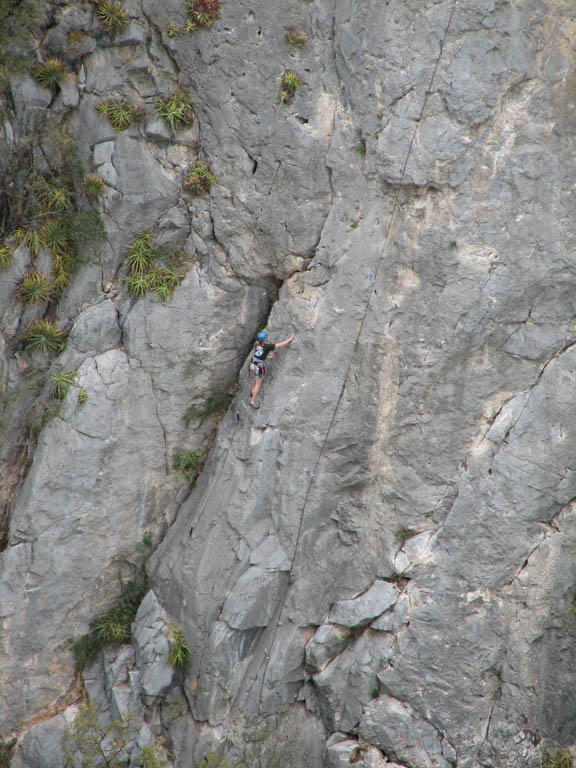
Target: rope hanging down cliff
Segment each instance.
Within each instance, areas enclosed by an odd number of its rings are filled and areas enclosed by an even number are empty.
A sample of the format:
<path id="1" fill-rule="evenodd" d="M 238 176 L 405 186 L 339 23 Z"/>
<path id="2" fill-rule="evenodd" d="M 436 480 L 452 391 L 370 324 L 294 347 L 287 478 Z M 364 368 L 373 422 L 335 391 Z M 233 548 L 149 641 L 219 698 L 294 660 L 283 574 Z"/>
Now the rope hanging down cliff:
<path id="1" fill-rule="evenodd" d="M 378 273 L 382 263 L 397 208 L 402 182 L 405 176 L 413 145 L 436 75 L 439 64 L 442 58 L 445 44 L 451 25 L 457 1 L 453 0 L 448 20 L 440 44 L 440 48 L 427 89 L 425 93 L 421 109 L 413 130 L 394 197 L 393 204 L 386 230 L 383 245 L 373 273 L 374 277 L 371 282 L 362 317 L 359 326 L 354 345 L 345 374 L 340 392 L 334 407 L 330 421 L 313 469 L 310 475 L 304 501 L 300 512 L 298 529 L 289 571 L 290 578 L 285 587 L 274 621 L 272 634 L 268 642 L 268 648 L 263 652 L 265 660 L 258 699 L 257 718 L 261 715 L 263 693 L 272 651 L 276 638 L 279 625 L 284 609 L 289 588 L 292 582 L 297 558 L 305 513 L 318 466 L 323 454 L 343 398 L 370 306 Z M 253 768 L 255 755 L 253 750 L 250 766 Z"/>

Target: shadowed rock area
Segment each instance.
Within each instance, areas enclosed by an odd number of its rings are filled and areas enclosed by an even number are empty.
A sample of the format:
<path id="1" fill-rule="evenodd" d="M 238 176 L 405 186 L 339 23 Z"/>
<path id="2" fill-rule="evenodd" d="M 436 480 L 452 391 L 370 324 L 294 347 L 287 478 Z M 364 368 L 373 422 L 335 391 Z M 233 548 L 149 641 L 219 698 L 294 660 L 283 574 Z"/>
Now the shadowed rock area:
<path id="1" fill-rule="evenodd" d="M 81 764 L 86 733 L 100 746 L 93 763 L 154 767 L 150 755 L 172 767 L 543 768 L 555 756 L 576 756 L 575 627 L 576 266 L 574 224 L 574 9 L 562 0 L 499 1 L 227 0 L 205 26 L 194 3 L 129 1 L 118 33 L 106 30 L 101 4 L 47 6 L 34 31 L 38 44 L 26 69 L 8 73 L 2 97 L 0 243 L 1 392 L 0 457 L 0 739 L 15 768 L 57 768 L 67 758 Z M 248 408 L 249 364 L 255 334 L 265 326 L 273 342 L 297 335 L 269 364 L 258 410 Z M 39 320 L 52 322 L 62 334 L 55 348 L 35 348 L 30 330 Z M 41 83 L 38 67 L 52 55 L 67 67 L 53 90 Z M 127 102 L 132 122 L 121 130 L 106 117 L 102 102 Z M 31 302 L 24 289 L 32 271 L 45 274 L 52 292 Z M 80 661 L 80 639 L 117 635 Z M 186 120 L 162 117 L 171 98 L 187 101 Z M 201 162 L 214 176 L 204 190 L 190 183 Z M 69 226 L 63 242 L 50 241 L 46 220 Z M 104 232 L 78 230 L 96 210 Z M 98 199 L 90 196 L 86 174 L 99 174 Z M 57 286 L 68 249 L 77 261 Z M 297 73 L 298 84 L 290 92 L 285 73 Z M 62 394 L 57 385 L 66 372 L 73 376 Z"/>

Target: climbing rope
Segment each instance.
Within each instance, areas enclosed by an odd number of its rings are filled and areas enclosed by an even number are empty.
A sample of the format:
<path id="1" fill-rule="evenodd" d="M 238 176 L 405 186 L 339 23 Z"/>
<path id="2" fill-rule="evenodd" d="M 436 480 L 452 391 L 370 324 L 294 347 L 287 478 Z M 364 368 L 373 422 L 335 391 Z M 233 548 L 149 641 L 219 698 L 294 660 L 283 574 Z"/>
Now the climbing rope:
<path id="1" fill-rule="evenodd" d="M 272 651 L 274 646 L 280 622 L 285 606 L 290 585 L 293 579 L 295 566 L 298 554 L 304 519 L 307 506 L 319 464 L 324 452 L 345 392 L 355 355 L 358 349 L 374 291 L 376 281 L 386 250 L 392 226 L 398 205 L 402 182 L 404 178 L 416 135 L 421 122 L 443 53 L 445 44 L 451 25 L 457 1 L 453 0 L 449 16 L 440 45 L 439 53 L 435 63 L 428 87 L 425 93 L 421 109 L 415 124 L 406 154 L 399 181 L 397 185 L 381 251 L 375 267 L 373 279 L 371 282 L 363 313 L 340 391 L 326 432 L 314 466 L 309 478 L 306 492 L 299 516 L 299 523 L 290 566 L 289 579 L 284 589 L 267 647 L 264 653 L 264 663 L 256 713 L 258 719 L 261 715 L 263 693 Z M 254 768 L 255 750 L 254 745 L 250 764 L 250 768 Z"/>

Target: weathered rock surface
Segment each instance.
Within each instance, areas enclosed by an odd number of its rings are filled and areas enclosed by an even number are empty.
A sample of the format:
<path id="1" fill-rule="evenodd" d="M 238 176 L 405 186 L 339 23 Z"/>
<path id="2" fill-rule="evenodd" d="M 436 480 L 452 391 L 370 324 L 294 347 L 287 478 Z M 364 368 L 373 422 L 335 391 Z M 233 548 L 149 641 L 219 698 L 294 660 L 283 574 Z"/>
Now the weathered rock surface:
<path id="1" fill-rule="evenodd" d="M 108 185 L 102 206 L 108 238 L 98 260 L 83 266 L 58 305 L 59 321 L 71 335 L 59 362 L 79 374 L 58 415 L 41 430 L 34 454 L 18 451 L 29 395 L 23 394 L 23 375 L 32 365 L 18 347 L 19 333 L 38 311 L 15 304 L 13 290 L 32 261 L 27 248 L 19 248 L 0 288 L 2 327 L 2 392 L 15 397 L 4 429 L 12 448 L 1 447 L 11 525 L 0 560 L 2 643 L 0 734 L 21 733 L 17 768 L 40 768 L 38 733 L 54 744 L 63 721 L 49 720 L 25 732 L 26 724 L 61 703 L 74 675 L 66 643 L 120 595 L 122 583 L 142 566 L 138 545 L 149 535 L 157 549 L 148 566 L 151 588 L 135 623 L 135 649 L 101 657 L 85 687 L 110 715 L 125 717 L 133 706 L 141 720 L 140 747 L 159 730 L 170 735 L 177 765 L 197 764 L 212 747 L 241 757 L 246 717 L 285 716 L 286 737 L 316 766 L 515 768 L 538 765 L 542 744 L 574 745 L 576 643 L 570 619 L 576 581 L 575 473 L 576 281 L 574 221 L 573 13 L 561 0 L 529 0 L 517 6 L 492 0 L 447 2 L 359 4 L 343 0 L 226 3 L 212 29 L 169 37 L 168 22 L 185 20 L 180 3 L 127 3 L 131 23 L 114 41 L 104 34 L 92 11 L 59 9 L 47 41 L 61 52 L 71 28 L 85 32 L 78 77 L 55 98 L 26 76 L 11 79 L 12 112 L 1 141 L 13 151 L 54 112 L 77 138 L 80 157 Z M 186 256 L 188 272 L 169 300 L 130 298 L 123 286 L 125 246 L 145 230 Z M 173 468 L 177 448 L 203 451 L 214 436 L 215 417 L 187 428 L 182 416 L 240 372 L 240 390 L 218 428 L 201 476 L 192 491 Z M 246 409 L 246 358 L 255 333 L 264 323 L 275 340 L 299 332 L 292 346 L 278 350 L 265 382 L 260 411 Z M 191 94 L 198 121 L 181 133 L 159 126 L 154 104 L 180 86 Z M 191 651 L 183 706 L 167 662 L 169 622 L 181 626 Z M 140 107 L 144 118 L 119 134 L 93 108 L 107 97 L 125 98 Z M 193 197 L 182 188 L 185 174 L 199 156 L 210 163 L 219 180 L 208 196 Z M 303 81 L 290 104 L 279 103 L 281 74 L 290 68 Z M 284 42 L 289 27 L 309 36 L 300 51 Z"/>

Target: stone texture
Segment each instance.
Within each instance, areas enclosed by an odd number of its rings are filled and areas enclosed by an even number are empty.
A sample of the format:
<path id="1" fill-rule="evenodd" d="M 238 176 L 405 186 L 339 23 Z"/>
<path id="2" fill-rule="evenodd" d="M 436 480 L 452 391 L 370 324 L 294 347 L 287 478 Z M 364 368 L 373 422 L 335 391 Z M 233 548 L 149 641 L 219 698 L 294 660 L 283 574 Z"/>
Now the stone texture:
<path id="1" fill-rule="evenodd" d="M 12 104 L 3 159 L 54 115 L 76 135 L 86 168 L 99 170 L 109 187 L 103 207 L 108 239 L 97 262 L 83 266 L 57 307 L 61 324 L 72 333 L 61 363 L 75 369 L 89 400 L 80 408 L 75 388 L 28 454 L 1 448 L 11 518 L 7 549 L 0 554 L 0 609 L 2 621 L 1 731 L 22 730 L 66 691 L 74 673 L 64 642 L 115 600 L 144 533 L 161 542 L 148 568 L 154 594 L 191 642 L 192 662 L 184 683 L 191 711 L 171 720 L 180 763 L 230 739 L 246 715 L 294 710 L 316 746 L 310 766 L 393 760 L 414 768 L 539 765 L 542 744 L 574 744 L 574 647 L 569 621 L 575 585 L 574 476 L 575 286 L 572 14 L 559 0 L 531 0 L 516 6 L 492 0 L 458 0 L 432 88 L 430 82 L 452 5 L 443 2 L 371 4 L 369 9 L 347 0 L 226 3 L 214 27 L 169 40 L 165 27 L 183 15 L 181 6 L 128 3 L 131 25 L 114 41 L 104 34 L 91 12 L 59 7 L 46 42 L 58 47 L 76 23 L 89 36 L 76 91 L 66 94 L 66 110 L 28 76 L 11 79 Z M 127 244 L 147 229 L 185 254 L 189 270 L 170 300 L 129 298 L 122 285 Z M 25 369 L 18 333 L 37 312 L 14 303 L 14 284 L 31 261 L 22 250 L 1 284 L 3 394 L 17 394 L 4 433 L 15 446 L 24 443 Z M 246 410 L 246 360 L 254 334 L 264 324 L 276 340 L 297 329 L 297 340 L 271 363 L 258 413 Z M 155 100 L 179 87 L 192 95 L 198 122 L 179 137 L 153 128 Z M 187 429 L 181 416 L 240 370 L 240 391 L 218 428 L 215 417 Z M 143 120 L 119 134 L 93 109 L 107 97 L 126 98 L 141 107 Z M 208 196 L 193 197 L 182 191 L 183 177 L 198 156 L 209 161 L 219 180 Z M 205 467 L 192 492 L 172 467 L 176 448 L 203 451 L 212 443 Z M 142 669 L 127 677 L 111 661 L 95 672 L 93 686 L 137 687 Z M 279 104 L 280 77 L 290 67 L 303 79 L 292 104 Z M 334 618 L 353 628 L 372 622 L 341 651 Z M 304 31 L 310 42 L 299 52 L 284 43 L 288 26 Z M 422 532 L 398 547 L 402 527 Z M 374 589 L 385 593 L 375 607 L 363 606 Z M 329 733 L 343 734 L 320 755 Z M 117 690 L 114 708 L 128 706 Z"/>
<path id="2" fill-rule="evenodd" d="M 135 647 L 137 664 L 143 695 L 155 697 L 161 696 L 169 690 L 174 677 L 174 670 L 170 663 L 170 646 L 169 641 L 170 619 L 158 602 L 154 592 L 150 591 L 141 603 L 135 622 L 133 633 L 133 642 Z"/>
<path id="3" fill-rule="evenodd" d="M 350 627 L 355 627 L 366 623 L 377 616 L 383 613 L 393 606 L 397 599 L 399 591 L 393 584 L 383 581 L 376 581 L 368 590 L 354 599 L 337 602 L 332 608 L 329 615 L 329 622 Z"/>

